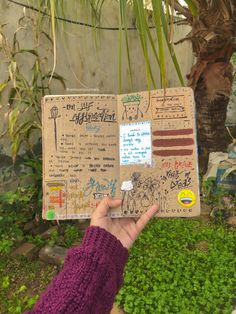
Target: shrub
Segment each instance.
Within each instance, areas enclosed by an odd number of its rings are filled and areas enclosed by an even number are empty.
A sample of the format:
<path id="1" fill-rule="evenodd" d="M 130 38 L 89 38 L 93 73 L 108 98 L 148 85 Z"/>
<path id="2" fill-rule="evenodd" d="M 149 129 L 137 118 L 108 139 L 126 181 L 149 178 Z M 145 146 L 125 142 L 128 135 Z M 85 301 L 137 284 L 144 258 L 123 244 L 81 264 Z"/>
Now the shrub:
<path id="1" fill-rule="evenodd" d="M 11 283 L 10 282 L 9 276 L 4 276 L 2 279 L 2 283 L 0 287 L 0 295 L 2 302 L 2 304 L 9 314 L 19 314 L 28 309 L 32 308 L 39 296 L 37 295 L 30 297 L 26 295 L 25 294 L 27 288 L 25 285 L 21 285 L 17 290 L 13 292 L 10 299 L 8 298 L 7 293 Z"/>
<path id="2" fill-rule="evenodd" d="M 78 229 L 76 226 L 71 225 L 67 224 L 69 225 L 66 225 L 64 237 L 64 246 L 68 248 L 69 248 L 78 237 L 79 234 Z"/>

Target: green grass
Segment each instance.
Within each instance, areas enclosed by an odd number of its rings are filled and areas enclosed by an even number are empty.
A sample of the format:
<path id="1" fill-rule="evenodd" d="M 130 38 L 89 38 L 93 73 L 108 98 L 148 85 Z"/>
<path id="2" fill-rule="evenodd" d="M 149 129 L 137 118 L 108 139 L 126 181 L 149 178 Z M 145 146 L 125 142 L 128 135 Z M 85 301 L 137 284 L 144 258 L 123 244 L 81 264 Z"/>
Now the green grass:
<path id="1" fill-rule="evenodd" d="M 221 225 L 209 225 L 199 220 L 173 219 L 159 219 L 151 222 L 143 232 L 130 252 L 128 263 L 125 271 L 124 284 L 117 298 L 117 303 L 123 307 L 126 313 L 161 314 L 208 314 L 230 314 L 233 308 L 233 300 L 236 295 L 235 291 L 236 283 L 236 232 Z"/>
<path id="2" fill-rule="evenodd" d="M 208 224 L 200 220 L 176 219 L 154 219 L 142 233 L 131 250 L 124 277 L 124 285 L 117 298 L 117 303 L 128 313 L 159 314 L 221 314 L 231 314 L 235 297 L 236 277 L 236 229 L 230 229 L 223 225 Z M 31 261 L 24 258 L 14 259 L 9 257 L 9 253 L 0 254 L 0 313 L 8 313 L 12 314 L 21 313 L 32 306 L 38 297 L 59 270 L 56 266 L 46 265 L 37 260 Z M 64 224 L 63 240 L 57 231 L 45 242 L 52 245 L 60 243 L 68 247 L 80 235 L 74 225 Z M 41 237 L 32 237 L 33 242 L 41 247 Z"/>
<path id="3" fill-rule="evenodd" d="M 42 263 L 37 260 L 33 261 L 30 261 L 25 258 L 20 258 L 16 259 L 11 258 L 6 255 L 0 257 L 0 314 L 19 314 L 32 307 L 37 300 L 42 291 L 44 291 L 47 286 L 58 270 L 57 266 L 47 265 Z"/>
<path id="4" fill-rule="evenodd" d="M 41 262 L 37 259 L 32 261 L 25 258 L 24 257 L 12 258 L 10 254 L 14 247 L 16 241 L 20 237 L 26 241 L 33 243 L 39 248 L 47 244 L 52 246 L 59 245 L 69 248 L 75 240 L 79 241 L 82 237 L 82 233 L 76 226 L 71 223 L 62 223 L 61 226 L 62 236 L 56 229 L 48 239 L 43 239 L 41 235 L 32 236 L 32 235 L 25 236 L 22 232 L 20 222 L 17 226 L 16 222 L 20 217 L 18 211 L 15 216 L 13 212 L 9 211 L 9 215 L 7 216 L 0 210 L 0 216 L 2 214 L 0 221 L 0 300 L 0 314 L 19 314 L 32 307 L 40 295 L 46 288 L 49 283 L 59 270 L 59 267 L 45 264 Z"/>

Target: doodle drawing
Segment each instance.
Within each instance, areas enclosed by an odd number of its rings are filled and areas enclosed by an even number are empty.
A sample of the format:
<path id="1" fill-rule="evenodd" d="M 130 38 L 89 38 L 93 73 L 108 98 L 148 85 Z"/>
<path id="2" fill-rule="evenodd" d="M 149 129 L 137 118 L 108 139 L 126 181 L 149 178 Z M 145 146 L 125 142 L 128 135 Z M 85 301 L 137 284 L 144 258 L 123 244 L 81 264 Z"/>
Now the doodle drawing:
<path id="1" fill-rule="evenodd" d="M 139 117 L 139 113 L 142 118 L 143 116 L 143 114 L 141 110 L 140 109 L 140 102 L 142 98 L 140 95 L 128 95 L 124 97 L 121 100 L 123 104 L 124 110 L 122 116 L 122 120 L 126 119 L 131 121 L 133 120 L 137 120 Z"/>
<path id="2" fill-rule="evenodd" d="M 160 182 L 156 178 L 150 177 L 144 177 L 138 172 L 134 172 L 131 176 L 131 181 L 123 181 L 121 188 L 123 195 L 122 210 L 123 214 L 139 214 L 139 208 L 143 209 L 147 208 L 156 202 L 156 193 L 160 186 Z"/>
<path id="3" fill-rule="evenodd" d="M 57 124 L 56 122 L 57 118 L 61 117 L 58 114 L 58 107 L 54 105 L 50 110 L 50 115 L 49 119 L 53 119 L 54 121 L 54 134 L 55 148 L 57 152 Z"/>
<path id="4" fill-rule="evenodd" d="M 66 183 L 64 182 L 57 182 L 51 181 L 53 182 L 47 182 L 47 185 L 46 183 L 47 190 L 46 195 L 48 195 L 50 205 L 56 205 L 61 208 L 63 207 L 65 203 L 66 189 Z"/>

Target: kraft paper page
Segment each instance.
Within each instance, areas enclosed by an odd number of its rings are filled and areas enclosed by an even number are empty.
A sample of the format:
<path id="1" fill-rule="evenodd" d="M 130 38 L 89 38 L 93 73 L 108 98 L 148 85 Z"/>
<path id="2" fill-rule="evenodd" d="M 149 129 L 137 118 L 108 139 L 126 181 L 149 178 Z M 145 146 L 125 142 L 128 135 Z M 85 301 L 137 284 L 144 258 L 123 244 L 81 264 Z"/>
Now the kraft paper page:
<path id="1" fill-rule="evenodd" d="M 79 95 L 45 96 L 42 102 L 43 122 L 43 218 L 50 220 L 89 218 L 101 199 L 107 195 L 123 199 L 121 208 L 111 210 L 112 217 L 132 216 L 139 216 L 154 203 L 159 204 L 158 216 L 167 217 L 189 217 L 199 215 L 200 209 L 195 118 L 193 94 L 191 88 L 171 88 L 171 89 L 142 92 L 124 95 Z"/>

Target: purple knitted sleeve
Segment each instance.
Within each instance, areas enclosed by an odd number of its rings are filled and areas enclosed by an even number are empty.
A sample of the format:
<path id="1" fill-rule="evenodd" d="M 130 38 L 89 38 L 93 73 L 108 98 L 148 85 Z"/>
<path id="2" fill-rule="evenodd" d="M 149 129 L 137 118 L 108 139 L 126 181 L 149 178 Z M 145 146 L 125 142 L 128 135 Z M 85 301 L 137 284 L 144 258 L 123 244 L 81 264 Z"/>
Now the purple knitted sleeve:
<path id="1" fill-rule="evenodd" d="M 63 269 L 55 278 L 41 297 L 32 310 L 24 314 L 39 314 L 43 313 L 58 314 L 64 313 L 68 314 L 72 313 L 89 314 L 103 314 L 110 313 L 115 297 L 122 283 L 123 271 L 128 255 L 128 250 L 124 248 L 119 240 L 107 231 L 99 227 L 92 226 L 87 229 L 81 245 L 82 246 L 69 250 Z"/>

